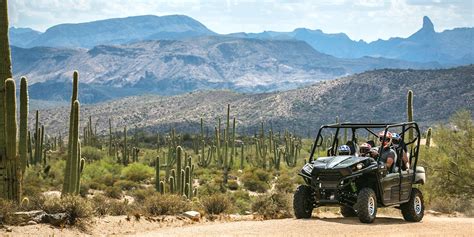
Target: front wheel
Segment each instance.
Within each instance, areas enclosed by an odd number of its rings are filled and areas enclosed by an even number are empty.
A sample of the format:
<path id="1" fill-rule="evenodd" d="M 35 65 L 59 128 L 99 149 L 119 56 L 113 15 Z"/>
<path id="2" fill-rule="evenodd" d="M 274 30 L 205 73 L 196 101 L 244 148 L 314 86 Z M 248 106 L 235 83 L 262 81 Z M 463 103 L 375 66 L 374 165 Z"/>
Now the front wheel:
<path id="1" fill-rule="evenodd" d="M 362 223 L 371 223 L 375 220 L 377 211 L 377 199 L 374 191 L 370 188 L 363 188 L 359 193 L 357 197 L 357 202 L 355 206 L 357 211 L 357 215 L 359 219 Z"/>
<path id="2" fill-rule="evenodd" d="M 421 192 L 417 188 L 413 188 L 411 194 L 410 199 L 408 202 L 401 205 L 400 208 L 403 216 L 406 221 L 414 222 L 418 222 L 421 221 L 424 215 L 424 205 L 423 196 Z"/>
<path id="3" fill-rule="evenodd" d="M 313 208 L 314 208 L 312 199 L 313 201 L 312 192 L 313 194 L 312 188 L 306 185 L 300 185 L 296 190 L 295 194 L 294 195 L 293 205 L 295 216 L 298 219 L 304 218 L 306 219 L 311 217 Z"/>

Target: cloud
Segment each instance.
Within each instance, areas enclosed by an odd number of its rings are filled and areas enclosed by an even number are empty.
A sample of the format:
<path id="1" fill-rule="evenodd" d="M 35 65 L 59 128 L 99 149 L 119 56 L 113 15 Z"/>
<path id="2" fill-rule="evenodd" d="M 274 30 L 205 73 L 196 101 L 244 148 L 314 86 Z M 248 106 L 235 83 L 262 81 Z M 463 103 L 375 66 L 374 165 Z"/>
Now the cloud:
<path id="1" fill-rule="evenodd" d="M 335 33 L 342 32 L 346 33 L 353 39 L 375 40 L 379 38 L 388 38 L 394 36 L 407 36 L 418 30 L 421 26 L 422 17 L 426 15 L 432 19 L 438 31 L 455 27 L 474 26 L 472 0 L 463 1 L 457 0 L 452 1 L 436 0 L 395 0 L 391 1 L 377 0 L 323 0 L 319 1 L 303 0 L 225 0 L 113 0 L 10 0 L 10 21 L 13 26 L 28 27 L 44 31 L 51 26 L 62 23 L 76 23 L 111 18 L 150 14 L 156 15 L 183 14 L 194 18 L 218 33 L 244 32 L 260 32 L 265 30 L 282 31 L 291 31 L 296 28 L 303 27 L 313 29 L 321 29 L 326 32 Z"/>

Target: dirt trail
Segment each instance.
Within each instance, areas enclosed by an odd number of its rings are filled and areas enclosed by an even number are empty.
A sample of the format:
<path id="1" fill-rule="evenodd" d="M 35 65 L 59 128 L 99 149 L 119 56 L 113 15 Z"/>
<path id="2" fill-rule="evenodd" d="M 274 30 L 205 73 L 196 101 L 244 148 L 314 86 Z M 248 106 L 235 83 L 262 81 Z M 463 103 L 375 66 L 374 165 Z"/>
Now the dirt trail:
<path id="1" fill-rule="evenodd" d="M 194 237 L 203 236 L 303 236 L 421 236 L 474 236 L 474 218 L 448 217 L 444 216 L 440 217 L 430 215 L 426 215 L 421 223 L 410 223 L 405 221 L 399 216 L 378 215 L 374 224 L 361 224 L 357 218 L 343 218 L 339 215 L 330 213 L 321 213 L 308 220 L 285 219 L 261 221 L 253 220 L 251 216 L 242 217 L 238 219 L 244 221 L 229 221 L 235 218 L 225 218 L 211 222 L 207 221 L 194 222 L 186 218 L 164 217 L 165 221 L 160 221 L 161 217 L 152 220 L 143 218 L 139 221 L 133 220 L 127 221 L 124 216 L 98 218 L 88 225 L 87 230 L 80 230 L 76 228 L 66 228 L 62 229 L 43 224 L 27 226 L 17 226 L 11 227 L 11 233 L 0 229 L 0 236 L 93 236 L 190 236 Z"/>
<path id="2" fill-rule="evenodd" d="M 377 217 L 375 223 L 369 225 L 360 223 L 357 218 L 344 218 L 340 217 L 320 218 L 314 217 L 308 220 L 285 219 L 281 220 L 255 221 L 247 221 L 223 223 L 196 225 L 186 226 L 178 228 L 165 228 L 150 232 L 137 234 L 137 236 L 234 236 L 344 236 L 450 236 L 474 236 L 474 218 L 457 218 L 426 216 L 421 223 L 410 223 L 405 221 L 401 218 L 387 217 Z"/>

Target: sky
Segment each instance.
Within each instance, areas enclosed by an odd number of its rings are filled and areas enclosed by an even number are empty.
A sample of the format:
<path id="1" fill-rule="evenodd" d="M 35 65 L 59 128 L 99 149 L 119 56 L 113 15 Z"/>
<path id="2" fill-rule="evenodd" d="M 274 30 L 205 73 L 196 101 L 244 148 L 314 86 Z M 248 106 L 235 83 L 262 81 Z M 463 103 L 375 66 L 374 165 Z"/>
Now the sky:
<path id="1" fill-rule="evenodd" d="M 299 28 L 320 29 L 327 33 L 345 33 L 353 40 L 373 41 L 379 39 L 387 39 L 391 37 L 407 37 L 421 28 L 423 15 L 429 16 L 438 32 L 458 27 L 474 27 L 474 0 L 395 0 L 391 1 L 375 0 L 257 0 L 84 0 L 9 0 L 9 11 L 10 25 L 17 27 L 28 27 L 36 30 L 43 31 L 52 26 L 63 23 L 77 23 L 112 18 L 142 15 L 161 15 L 180 14 L 189 16 L 199 21 L 215 32 L 223 34 L 237 32 L 290 31 Z"/>

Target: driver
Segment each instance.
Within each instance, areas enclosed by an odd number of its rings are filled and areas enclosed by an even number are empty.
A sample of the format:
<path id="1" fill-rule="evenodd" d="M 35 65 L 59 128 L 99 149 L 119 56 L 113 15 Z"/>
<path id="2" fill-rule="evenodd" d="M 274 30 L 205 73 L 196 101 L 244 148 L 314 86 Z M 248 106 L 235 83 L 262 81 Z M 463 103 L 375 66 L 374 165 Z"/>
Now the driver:
<path id="1" fill-rule="evenodd" d="M 382 131 L 378 133 L 379 140 L 381 144 L 382 148 L 382 150 L 380 156 L 380 161 L 384 163 L 386 166 L 388 171 L 391 168 L 394 162 L 396 155 L 395 151 L 390 147 L 392 142 L 392 133 L 388 131 L 385 135 L 385 139 L 384 136 L 384 131 Z"/>

